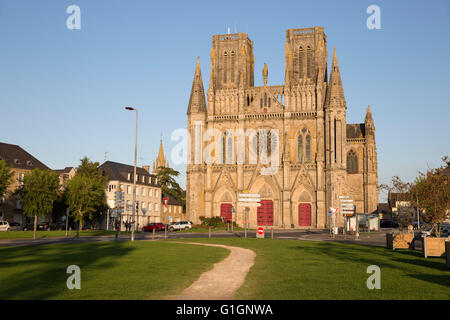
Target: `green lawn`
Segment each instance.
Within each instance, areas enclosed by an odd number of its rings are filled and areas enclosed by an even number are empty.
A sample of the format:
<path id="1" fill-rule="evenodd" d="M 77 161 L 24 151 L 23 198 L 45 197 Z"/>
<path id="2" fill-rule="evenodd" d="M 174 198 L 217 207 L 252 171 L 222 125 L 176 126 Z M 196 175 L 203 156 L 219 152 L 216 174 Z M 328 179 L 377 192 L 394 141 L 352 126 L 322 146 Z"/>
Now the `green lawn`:
<path id="1" fill-rule="evenodd" d="M 17 239 L 28 238 L 33 239 L 33 231 L 6 231 L 4 232 L 0 232 L 0 240 L 5 239 Z M 66 231 L 64 230 L 57 230 L 53 231 L 36 231 L 36 237 L 39 238 L 63 237 L 65 237 Z M 111 235 L 115 235 L 115 231 L 97 230 L 88 230 L 84 231 L 80 231 L 80 236 L 96 236 Z M 72 230 L 71 234 L 72 238 L 76 236 L 76 230 Z M 122 232 L 119 234 L 129 234 L 129 232 Z M 68 235 L 69 237 L 69 230 Z"/>
<path id="2" fill-rule="evenodd" d="M 200 274 L 212 268 L 213 264 L 225 258 L 229 253 L 227 249 L 172 243 L 165 241 L 152 241 L 118 242 L 104 242 L 69 244 L 59 244 L 0 248 L 0 299 L 163 299 L 180 292 L 198 278 Z M 69 276 L 66 272 L 68 265 L 78 265 L 81 269 L 81 290 L 69 290 L 65 284 Z"/>
<path id="3" fill-rule="evenodd" d="M 445 271 L 445 260 L 441 258 L 423 258 L 419 252 L 409 251 L 394 251 L 379 247 L 329 242 L 321 242 L 286 240 L 256 239 L 214 238 L 212 239 L 197 239 L 188 241 L 217 243 L 244 247 L 254 250 L 257 255 L 255 262 L 238 294 L 238 299 L 421 299 L 450 299 L 450 271 Z M 378 265 L 381 269 L 381 290 L 369 290 L 366 284 L 367 278 L 371 275 L 366 273 L 369 265 Z"/>

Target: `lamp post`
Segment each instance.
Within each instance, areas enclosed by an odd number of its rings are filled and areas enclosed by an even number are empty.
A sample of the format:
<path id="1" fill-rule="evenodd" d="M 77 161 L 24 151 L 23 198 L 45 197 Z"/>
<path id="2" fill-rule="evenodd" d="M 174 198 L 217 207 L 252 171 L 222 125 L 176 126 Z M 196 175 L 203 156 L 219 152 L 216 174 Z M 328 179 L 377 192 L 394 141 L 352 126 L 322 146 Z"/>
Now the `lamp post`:
<path id="1" fill-rule="evenodd" d="M 136 171 L 137 151 L 137 140 L 138 120 L 138 110 L 134 108 L 130 107 L 125 107 L 126 110 L 135 111 L 136 111 L 136 117 L 135 138 L 135 144 L 134 161 L 134 165 L 133 186 L 133 194 L 132 215 L 132 220 L 131 237 L 131 241 L 134 241 L 135 220 L 136 204 Z"/>

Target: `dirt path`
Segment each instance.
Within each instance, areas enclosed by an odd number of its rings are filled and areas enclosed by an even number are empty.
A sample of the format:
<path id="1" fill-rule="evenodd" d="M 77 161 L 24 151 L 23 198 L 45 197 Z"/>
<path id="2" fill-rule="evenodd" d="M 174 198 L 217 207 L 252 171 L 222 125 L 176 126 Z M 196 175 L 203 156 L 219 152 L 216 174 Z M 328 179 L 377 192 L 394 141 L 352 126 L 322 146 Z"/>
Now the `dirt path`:
<path id="1" fill-rule="evenodd" d="M 223 245 L 186 242 L 178 242 L 178 243 L 202 245 L 226 248 L 231 251 L 228 257 L 221 261 L 215 264 L 212 270 L 205 272 L 189 287 L 184 290 L 180 295 L 169 298 L 173 300 L 230 300 L 235 298 L 237 291 L 242 285 L 248 272 L 253 265 L 256 254 L 251 250 L 243 248 Z"/>

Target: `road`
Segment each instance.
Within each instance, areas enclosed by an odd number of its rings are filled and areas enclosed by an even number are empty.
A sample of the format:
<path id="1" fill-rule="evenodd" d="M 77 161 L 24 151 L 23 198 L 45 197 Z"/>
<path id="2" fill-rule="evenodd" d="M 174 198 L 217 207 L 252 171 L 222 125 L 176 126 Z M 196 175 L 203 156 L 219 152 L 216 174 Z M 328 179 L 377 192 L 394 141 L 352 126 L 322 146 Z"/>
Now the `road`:
<path id="1" fill-rule="evenodd" d="M 364 233 L 360 234 L 359 240 L 356 240 L 354 235 L 336 235 L 334 239 L 328 230 L 309 230 L 287 229 L 274 229 L 273 234 L 273 239 L 293 240 L 302 241 L 300 240 L 319 241 L 332 241 L 344 243 L 352 243 L 376 246 L 386 246 L 386 233 L 391 232 L 393 229 L 383 229 L 379 232 L 373 233 Z M 115 235 L 107 236 L 85 236 L 78 239 L 61 237 L 56 238 L 43 238 L 35 240 L 29 239 L 18 239 L 0 240 L 0 247 L 61 243 L 71 243 L 105 241 L 114 241 Z M 194 232 L 190 233 L 186 232 L 167 232 L 167 239 L 179 239 L 202 238 L 209 238 L 208 232 Z M 244 231 L 237 231 L 231 232 L 223 231 L 211 232 L 211 236 L 220 238 L 231 237 L 244 238 Z M 152 233 L 139 233 L 135 234 L 135 241 L 146 240 L 151 240 L 153 237 Z M 154 239 L 156 240 L 166 239 L 165 232 L 156 232 Z M 256 230 L 249 230 L 247 234 L 249 238 L 256 238 Z M 120 241 L 125 241 L 130 239 L 130 235 L 122 235 L 118 237 Z M 266 229 L 265 238 L 271 238 L 272 234 L 271 229 Z"/>

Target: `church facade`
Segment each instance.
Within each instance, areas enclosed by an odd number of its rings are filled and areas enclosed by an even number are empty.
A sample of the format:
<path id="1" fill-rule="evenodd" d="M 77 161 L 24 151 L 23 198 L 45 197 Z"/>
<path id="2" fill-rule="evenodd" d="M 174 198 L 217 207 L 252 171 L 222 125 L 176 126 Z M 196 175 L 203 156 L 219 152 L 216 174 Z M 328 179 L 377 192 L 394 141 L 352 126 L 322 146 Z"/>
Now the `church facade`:
<path id="1" fill-rule="evenodd" d="M 238 194 L 243 193 L 260 194 L 260 207 L 251 207 L 247 221 L 251 227 L 266 225 L 281 228 L 326 228 L 332 224 L 328 212 L 330 207 L 339 207 L 339 196 L 345 195 L 354 200 L 357 213 L 371 213 L 377 210 L 378 197 L 377 154 L 375 140 L 375 128 L 369 105 L 364 123 L 348 124 L 346 120 L 347 107 L 335 49 L 330 70 L 327 65 L 328 56 L 326 36 L 322 27 L 309 28 L 287 30 L 285 48 L 285 83 L 281 85 L 268 85 L 268 67 L 264 64 L 263 75 L 263 86 L 254 86 L 254 66 L 253 43 L 245 33 L 214 35 L 212 41 L 209 86 L 205 95 L 199 61 L 197 61 L 187 114 L 188 118 L 189 145 L 186 189 L 187 219 L 198 223 L 200 217 L 222 216 L 241 225 L 245 222 L 244 209 L 238 202 Z M 339 227 L 344 225 L 344 217 L 338 212 L 336 222 Z"/>

